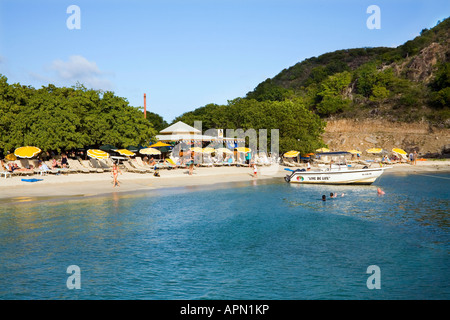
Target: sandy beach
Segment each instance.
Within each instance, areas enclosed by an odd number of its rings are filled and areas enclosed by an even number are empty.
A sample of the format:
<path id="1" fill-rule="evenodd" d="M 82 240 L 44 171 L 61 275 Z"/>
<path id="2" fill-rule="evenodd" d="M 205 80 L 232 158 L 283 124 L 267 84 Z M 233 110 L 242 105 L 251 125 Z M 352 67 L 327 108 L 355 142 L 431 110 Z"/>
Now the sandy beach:
<path id="1" fill-rule="evenodd" d="M 287 174 L 286 167 L 281 166 L 259 167 L 257 179 L 252 176 L 252 169 L 248 167 L 196 167 L 193 175 L 188 175 L 188 169 L 160 170 L 161 177 L 155 177 L 149 173 L 144 174 L 127 172 L 123 172 L 119 175 L 120 187 L 113 187 L 111 173 L 91 173 L 87 174 L 77 173 L 54 175 L 49 174 L 44 176 L 36 175 L 30 177 L 44 180 L 36 182 L 23 182 L 21 178 L 31 178 L 24 176 L 16 176 L 0 179 L 0 199 L 9 203 L 33 201 L 43 199 L 66 197 L 85 197 L 118 192 L 149 191 L 157 189 L 179 187 L 191 187 L 230 182 L 250 181 L 254 180 L 281 178 Z M 424 174 L 434 172 L 450 172 L 450 159 L 440 161 L 418 161 L 417 165 L 403 164 L 394 164 L 386 173 L 409 173 Z"/>

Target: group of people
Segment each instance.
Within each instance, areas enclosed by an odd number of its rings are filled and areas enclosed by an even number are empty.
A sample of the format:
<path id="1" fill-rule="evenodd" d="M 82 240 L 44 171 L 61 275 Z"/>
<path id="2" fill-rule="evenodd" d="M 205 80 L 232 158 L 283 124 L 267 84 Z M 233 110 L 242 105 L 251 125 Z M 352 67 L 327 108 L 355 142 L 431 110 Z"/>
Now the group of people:
<path id="1" fill-rule="evenodd" d="M 338 194 L 336 193 L 330 193 L 330 198 L 338 198 Z M 326 201 L 327 200 L 326 195 L 322 195 L 322 201 Z M 346 195 L 343 193 L 342 192 L 341 197 L 343 197 Z"/>
<path id="2" fill-rule="evenodd" d="M 409 154 L 409 160 L 411 165 L 416 165 L 416 160 L 417 162 L 418 155 L 415 149 L 414 152 Z"/>
<path id="3" fill-rule="evenodd" d="M 379 196 L 384 195 L 385 195 L 385 193 L 381 188 L 377 188 L 377 193 Z M 330 193 L 330 198 L 338 198 L 338 194 L 336 193 Z M 322 195 L 322 201 L 326 201 L 327 199 L 326 195 Z M 341 197 L 343 197 L 346 195 L 343 193 L 342 192 Z"/>

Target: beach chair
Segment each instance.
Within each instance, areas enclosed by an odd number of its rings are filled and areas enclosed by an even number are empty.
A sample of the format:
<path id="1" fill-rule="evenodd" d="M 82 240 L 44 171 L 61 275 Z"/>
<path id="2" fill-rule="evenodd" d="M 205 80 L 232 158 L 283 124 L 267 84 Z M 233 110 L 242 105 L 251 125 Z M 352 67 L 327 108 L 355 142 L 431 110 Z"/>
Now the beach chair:
<path id="1" fill-rule="evenodd" d="M 3 168 L 1 172 L 0 170 L 0 177 L 3 176 L 4 176 L 5 180 L 8 176 L 11 177 L 12 177 L 12 173 L 9 171 L 3 170 Z"/>
<path id="2" fill-rule="evenodd" d="M 104 172 L 103 170 L 99 171 L 96 168 L 92 167 L 89 160 L 83 160 L 80 158 L 78 158 L 78 160 L 81 166 L 84 168 L 88 169 L 90 173 L 95 172 Z"/>
<path id="3" fill-rule="evenodd" d="M 173 168 L 173 169 L 177 168 L 177 165 L 175 161 L 170 158 L 166 158 L 166 160 L 167 164 Z"/>
<path id="4" fill-rule="evenodd" d="M 130 172 L 139 173 L 144 173 L 148 172 L 147 170 L 143 169 L 141 169 L 133 167 L 129 161 L 123 161 L 122 165 L 123 164 L 126 170 L 126 171 Z"/>
<path id="5" fill-rule="evenodd" d="M 32 166 L 33 164 L 35 174 L 44 175 L 46 175 L 47 174 L 49 170 L 47 169 L 40 168 L 40 161 L 38 160 L 32 159 L 34 160 L 29 160 L 29 162 Z M 41 162 L 43 163 L 42 160 Z"/>
<path id="6" fill-rule="evenodd" d="M 205 167 L 213 167 L 213 162 L 211 158 L 209 157 L 204 157 L 203 159 L 203 163 L 200 164 L 200 166 Z"/>
<path id="7" fill-rule="evenodd" d="M 50 168 L 43 173 L 59 174 L 60 173 L 60 169 L 58 168 L 54 169 L 52 168 L 52 164 L 50 160 L 46 161 L 42 161 L 48 166 L 46 167 Z"/>
<path id="8" fill-rule="evenodd" d="M 104 170 L 105 171 L 112 171 L 112 167 L 108 165 L 105 161 L 109 160 L 110 159 L 103 160 L 99 160 L 99 159 L 97 160 L 100 166 L 100 168 Z"/>
<path id="9" fill-rule="evenodd" d="M 89 169 L 82 166 L 78 160 L 72 159 L 68 159 L 69 167 L 78 172 L 85 173 L 89 173 L 90 171 Z"/>
<path id="10" fill-rule="evenodd" d="M 291 167 L 292 167 L 296 166 L 292 163 L 288 161 L 284 160 L 283 161 L 283 165 Z"/>
<path id="11" fill-rule="evenodd" d="M 33 175 L 35 174 L 33 169 L 29 169 L 23 166 L 21 162 L 22 161 L 12 161 L 12 163 L 15 163 L 19 168 L 19 170 L 14 170 L 13 175 Z"/>
<path id="12" fill-rule="evenodd" d="M 96 169 L 98 173 L 102 173 L 106 170 L 103 170 L 103 169 L 100 164 L 99 164 L 97 159 L 92 158 L 89 160 L 85 160 L 90 162 L 88 163 L 90 163 L 92 167 Z"/>
<path id="13" fill-rule="evenodd" d="M 135 159 L 131 159 L 130 162 L 131 160 L 130 164 L 134 167 L 138 169 L 142 169 L 148 171 L 146 172 L 152 173 L 153 171 L 150 166 L 145 164 L 142 159 L 141 157 L 135 157 Z"/>

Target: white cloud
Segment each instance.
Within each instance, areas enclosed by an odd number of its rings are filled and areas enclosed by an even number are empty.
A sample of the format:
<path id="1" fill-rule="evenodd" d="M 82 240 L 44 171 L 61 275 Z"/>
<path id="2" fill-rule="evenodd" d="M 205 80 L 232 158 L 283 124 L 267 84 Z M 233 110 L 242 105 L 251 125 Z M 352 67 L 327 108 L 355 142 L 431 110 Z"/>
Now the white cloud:
<path id="1" fill-rule="evenodd" d="M 100 70 L 96 63 L 88 60 L 84 57 L 79 55 L 74 55 L 69 57 L 68 61 L 54 60 L 51 64 L 50 69 L 55 72 L 58 80 L 67 83 L 74 84 L 79 82 L 89 88 L 108 90 L 112 90 L 113 85 L 109 80 L 105 78 L 106 73 Z"/>

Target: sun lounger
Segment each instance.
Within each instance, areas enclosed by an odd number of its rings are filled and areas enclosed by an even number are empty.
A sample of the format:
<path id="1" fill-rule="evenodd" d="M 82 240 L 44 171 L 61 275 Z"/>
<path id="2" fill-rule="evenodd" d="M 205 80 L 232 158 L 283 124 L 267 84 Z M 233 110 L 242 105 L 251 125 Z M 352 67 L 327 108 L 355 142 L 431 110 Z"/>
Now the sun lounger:
<path id="1" fill-rule="evenodd" d="M 126 170 L 126 171 L 130 172 L 139 173 L 145 173 L 148 171 L 144 169 L 141 169 L 133 167 L 129 161 L 124 161 L 123 164 Z"/>
<path id="2" fill-rule="evenodd" d="M 97 159 L 91 158 L 89 161 L 89 162 L 93 168 L 94 168 L 98 171 L 97 172 L 103 173 L 101 172 L 105 172 L 105 171 L 101 166 Z"/>
<path id="3" fill-rule="evenodd" d="M 46 173 L 58 174 L 61 173 L 61 169 L 59 168 L 52 168 L 52 164 L 50 160 L 46 161 L 43 162 L 47 165 L 47 167 L 50 169 L 43 171 Z"/>
<path id="4" fill-rule="evenodd" d="M 95 172 L 105 172 L 101 169 L 97 169 L 91 166 L 90 161 L 88 160 L 83 160 L 79 158 L 78 159 L 78 160 L 81 166 L 84 168 L 88 169 L 90 173 Z"/>
<path id="5" fill-rule="evenodd" d="M 105 162 L 107 160 L 97 160 L 97 161 L 99 164 L 101 169 L 103 169 L 105 171 L 112 171 L 112 167 L 110 166 Z"/>
<path id="6" fill-rule="evenodd" d="M 3 176 L 4 176 L 5 180 L 8 176 L 10 177 L 12 176 L 11 172 L 7 171 L 0 171 L 0 177 Z"/>
<path id="7" fill-rule="evenodd" d="M 289 162 L 285 160 L 283 160 L 283 165 L 291 167 L 292 167 L 296 166 L 291 162 Z"/>
<path id="8" fill-rule="evenodd" d="M 153 171 L 150 166 L 145 164 L 140 157 L 136 157 L 136 159 L 133 159 L 129 160 L 129 164 L 136 169 L 143 170 L 144 170 L 147 172 L 152 173 Z M 138 158 L 140 159 L 137 159 Z"/>
<path id="9" fill-rule="evenodd" d="M 79 161 L 74 159 L 68 159 L 68 161 L 70 168 L 71 168 L 77 172 L 85 173 L 89 173 L 91 171 L 87 168 L 83 167 Z"/>
<path id="10" fill-rule="evenodd" d="M 21 162 L 16 160 L 11 162 L 14 163 L 19 167 L 19 170 L 15 170 L 11 173 L 14 175 L 31 175 L 35 174 L 33 169 L 29 169 L 22 166 Z"/>
<path id="11" fill-rule="evenodd" d="M 166 158 L 166 163 L 174 169 L 178 167 L 177 166 L 175 162 L 175 161 L 170 158 Z"/>

